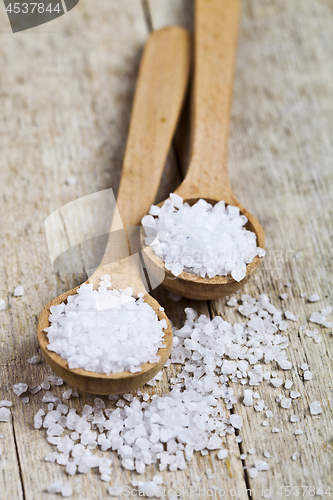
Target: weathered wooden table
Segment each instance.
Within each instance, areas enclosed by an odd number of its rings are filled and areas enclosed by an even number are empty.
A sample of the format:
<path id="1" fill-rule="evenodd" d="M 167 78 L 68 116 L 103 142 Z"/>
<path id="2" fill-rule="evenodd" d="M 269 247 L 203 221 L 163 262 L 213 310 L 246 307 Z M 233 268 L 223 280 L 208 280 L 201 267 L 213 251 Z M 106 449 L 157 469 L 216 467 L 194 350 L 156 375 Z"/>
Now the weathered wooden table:
<path id="1" fill-rule="evenodd" d="M 217 498 L 234 498 L 283 498 L 288 495 L 288 486 L 299 487 L 299 497 L 310 498 L 323 489 L 323 499 L 332 497 L 332 390 L 332 331 L 319 327 L 322 343 L 317 344 L 298 330 L 301 324 L 306 324 L 311 313 L 331 304 L 332 251 L 333 148 L 332 135 L 333 105 L 333 3 L 329 0 L 245 0 L 243 7 L 230 135 L 230 175 L 235 194 L 262 223 L 267 237 L 267 256 L 258 276 L 243 290 L 251 294 L 267 293 L 278 307 L 300 315 L 299 321 L 290 325 L 286 333 L 290 339 L 289 356 L 294 366 L 289 376 L 302 396 L 293 403 L 304 434 L 296 437 L 289 420 L 291 414 L 273 402 L 280 391 L 264 383 L 258 388 L 261 398 L 275 408 L 274 423 L 266 428 L 261 426 L 262 416 L 238 402 L 234 410 L 244 418 L 243 441 L 238 445 L 230 434 L 225 443 L 229 450 L 229 459 L 217 461 L 215 451 L 205 458 L 198 453 L 183 471 L 162 473 L 166 486 L 185 486 L 180 498 L 209 498 L 208 488 L 217 487 Z M 6 311 L 0 311 L 0 398 L 13 400 L 12 423 L 0 423 L 0 500 L 34 500 L 51 498 L 44 488 L 57 479 L 68 480 L 61 466 L 43 461 L 52 447 L 41 432 L 33 429 L 33 415 L 41 406 L 41 392 L 24 404 L 12 392 L 13 383 L 22 382 L 32 385 L 51 373 L 46 364 L 31 365 L 26 362 L 38 349 L 36 326 L 41 308 L 52 298 L 82 282 L 86 276 L 57 273 L 51 268 L 43 224 L 50 213 L 73 199 L 111 187 L 117 191 L 140 53 L 150 30 L 169 24 L 179 24 L 192 29 L 193 0 L 81 0 L 71 13 L 29 32 L 11 34 L 4 6 L 0 5 L 0 97 L 1 101 L 0 170 L 1 208 L 0 295 L 7 303 Z M 220 315 L 234 322 L 234 314 L 225 299 L 207 303 L 170 300 L 164 289 L 153 292 L 177 327 L 184 321 L 184 308 L 190 306 L 207 315 Z M 160 201 L 179 184 L 187 160 L 175 145 L 170 153 L 158 197 Z M 74 488 L 73 499 L 107 499 L 106 487 L 97 474 L 89 473 L 70 480 Z M 244 466 L 251 467 L 255 459 L 263 459 L 263 450 L 270 452 L 270 469 L 251 480 Z M 114 455 L 112 485 L 130 485 L 135 474 L 122 469 Z M 148 391 L 168 391 L 167 377 L 172 376 L 174 368 L 167 368 L 162 383 Z M 304 384 L 300 364 L 307 362 L 313 374 L 313 380 Z M 322 402 L 323 414 L 310 416 L 309 403 L 315 400 Z M 302 292 L 319 294 L 322 300 L 314 305 L 299 296 Z M 79 407 L 94 400 L 83 393 L 80 398 L 69 402 L 72 407 Z M 19 283 L 24 287 L 25 295 L 19 298 L 13 296 L 13 290 Z M 252 448 L 257 450 L 242 463 L 239 456 Z M 152 465 L 142 479 L 149 480 L 157 471 Z M 69 175 L 77 179 L 76 185 L 66 185 Z M 209 480 L 205 472 L 209 467 L 216 476 Z M 271 434 L 271 426 L 281 428 L 280 434 Z M 288 291 L 288 298 L 282 302 L 278 295 Z M 294 487 L 291 496 L 298 496 Z M 289 280 L 292 288 L 284 287 Z"/>

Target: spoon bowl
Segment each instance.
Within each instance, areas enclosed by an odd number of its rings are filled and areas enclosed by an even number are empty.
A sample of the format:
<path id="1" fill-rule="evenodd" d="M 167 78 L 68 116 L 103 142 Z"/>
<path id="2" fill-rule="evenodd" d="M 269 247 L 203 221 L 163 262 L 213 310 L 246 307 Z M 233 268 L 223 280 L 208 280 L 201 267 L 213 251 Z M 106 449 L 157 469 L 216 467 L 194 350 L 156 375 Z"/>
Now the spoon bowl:
<path id="1" fill-rule="evenodd" d="M 230 276 L 216 276 L 211 278 L 203 277 L 183 271 L 178 277 L 174 276 L 171 271 L 166 268 L 162 259 L 156 255 L 153 249 L 145 243 L 146 234 L 143 227 L 140 234 L 141 244 L 146 265 L 152 275 L 159 276 L 164 272 L 164 278 L 162 284 L 169 291 L 176 294 L 190 299 L 199 300 L 212 300 L 230 295 L 236 292 L 246 284 L 260 265 L 263 258 L 256 256 L 251 263 L 247 264 L 246 269 L 246 275 L 242 280 L 238 282 Z M 256 235 L 258 247 L 265 248 L 265 243 L 264 232 L 258 220 L 249 212 L 234 198 L 228 202 L 225 200 L 227 205 L 237 206 L 240 210 L 241 214 L 247 217 L 248 221 L 245 226 L 247 230 L 253 231 Z M 201 198 L 189 198 L 183 200 L 191 206 L 195 204 Z M 205 201 L 215 206 L 220 200 L 205 198 Z M 161 207 L 164 202 L 157 205 Z M 179 195 L 179 189 L 175 192 Z"/>
<path id="2" fill-rule="evenodd" d="M 50 301 L 44 308 L 40 316 L 38 324 L 38 337 L 43 356 L 54 371 L 71 386 L 79 389 L 85 392 L 102 395 L 126 393 L 143 386 L 160 371 L 170 355 L 172 348 L 172 327 L 165 313 L 159 310 L 160 306 L 158 302 L 147 293 L 142 299 L 153 308 L 160 320 L 165 319 L 167 323 L 167 327 L 164 331 L 163 343 L 166 348 L 160 348 L 157 353 L 160 357 L 159 361 L 153 364 L 147 363 L 141 366 L 141 371 L 136 373 L 126 372 L 108 374 L 88 371 L 80 368 L 76 369 L 69 369 L 67 361 L 53 351 L 47 350 L 48 343 L 47 333 L 43 330 L 50 326 L 49 319 L 51 305 L 54 306 L 66 301 L 68 296 L 76 294 L 79 286 Z"/>
<path id="3" fill-rule="evenodd" d="M 79 286 L 50 301 L 42 310 L 38 325 L 38 337 L 43 356 L 55 372 L 71 385 L 82 391 L 101 395 L 127 393 L 142 386 L 158 373 L 169 357 L 172 347 L 172 329 L 166 314 L 161 310 L 158 302 L 147 293 L 148 287 L 143 274 L 138 252 L 135 248 L 132 255 L 130 229 L 140 225 L 140 221 L 149 207 L 155 200 L 163 170 L 182 106 L 188 82 L 190 61 L 190 33 L 181 27 L 168 27 L 154 32 L 150 36 L 143 52 L 135 94 L 130 125 L 117 200 L 112 199 L 113 212 L 110 233 L 102 261 L 86 282 L 93 285 L 93 289 L 97 289 L 102 275 L 110 275 L 112 288 L 118 290 L 132 287 L 135 298 L 141 293 L 145 302 L 151 306 L 160 320 L 165 319 L 167 323 L 164 333 L 163 343 L 165 347 L 158 350 L 157 355 L 161 357 L 158 362 L 142 364 L 140 372 L 132 373 L 128 371 L 108 374 L 89 371 L 80 368 L 70 369 L 66 360 L 48 349 L 48 339 L 45 330 L 49 325 L 50 308 L 67 300 L 68 296 L 76 294 Z"/>

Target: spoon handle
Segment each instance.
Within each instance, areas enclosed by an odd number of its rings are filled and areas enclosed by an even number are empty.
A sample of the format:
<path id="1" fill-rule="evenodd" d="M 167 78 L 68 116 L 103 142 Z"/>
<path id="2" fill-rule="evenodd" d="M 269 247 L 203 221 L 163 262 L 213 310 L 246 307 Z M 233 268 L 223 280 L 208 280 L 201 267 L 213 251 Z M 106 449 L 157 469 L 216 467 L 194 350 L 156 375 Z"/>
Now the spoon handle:
<path id="1" fill-rule="evenodd" d="M 231 198 L 232 194 L 228 176 L 227 160 L 228 146 L 228 135 L 237 44 L 240 9 L 241 4 L 240 0 L 196 0 L 195 18 L 194 81 L 192 97 L 191 135 L 190 163 L 186 178 L 176 191 L 179 195 L 185 198 L 195 198 L 199 197 L 212 199 Z"/>
<path id="2" fill-rule="evenodd" d="M 137 226 L 138 232 L 141 220 L 155 200 L 163 170 L 179 116 L 188 84 L 190 64 L 190 35 L 187 30 L 176 26 L 162 29 L 154 32 L 150 35 L 142 56 L 136 88 L 117 201 L 117 208 L 114 212 L 111 229 L 103 258 L 98 268 L 88 280 L 97 288 L 101 275 L 110 274 L 113 288 L 124 288 L 131 286 L 135 292 L 146 291 L 143 283 L 144 279 L 141 270 L 139 255 L 133 247 L 140 249 L 139 242 L 133 244 L 133 240 L 139 240 L 133 232 L 133 226 Z"/>
<path id="3" fill-rule="evenodd" d="M 138 226 L 155 200 L 166 160 L 178 120 L 188 83 L 190 64 L 190 35 L 188 31 L 180 27 L 175 26 L 165 28 L 155 32 L 149 38 L 142 57 L 132 112 L 130 125 L 117 200 L 117 204 L 124 226 Z"/>

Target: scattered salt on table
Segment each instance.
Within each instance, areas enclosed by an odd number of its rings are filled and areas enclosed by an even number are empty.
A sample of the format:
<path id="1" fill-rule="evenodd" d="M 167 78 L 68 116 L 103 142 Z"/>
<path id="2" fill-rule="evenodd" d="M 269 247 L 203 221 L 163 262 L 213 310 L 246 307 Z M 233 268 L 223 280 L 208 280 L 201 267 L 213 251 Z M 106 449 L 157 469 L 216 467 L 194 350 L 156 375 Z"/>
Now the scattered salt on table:
<path id="1" fill-rule="evenodd" d="M 315 401 L 311 403 L 310 404 L 310 411 L 312 415 L 317 415 L 323 412 L 322 411 L 321 405 L 319 401 Z"/>
<path id="2" fill-rule="evenodd" d="M 18 383 L 13 386 L 13 392 L 18 396 L 19 396 L 24 393 L 28 390 L 28 385 L 24 383 Z"/>
<path id="3" fill-rule="evenodd" d="M 22 286 L 17 286 L 14 290 L 13 295 L 17 297 L 25 295 L 24 294 L 24 290 Z"/>
<path id="4" fill-rule="evenodd" d="M 308 299 L 311 302 L 316 302 L 320 300 L 320 296 L 319 295 L 315 293 L 315 294 L 310 295 Z"/>
<path id="5" fill-rule="evenodd" d="M 26 361 L 30 364 L 36 364 L 40 363 L 40 359 L 36 356 L 33 356 Z"/>
<path id="6" fill-rule="evenodd" d="M 10 420 L 11 413 L 9 409 L 5 407 L 1 407 L 0 410 L 0 422 L 9 422 Z"/>

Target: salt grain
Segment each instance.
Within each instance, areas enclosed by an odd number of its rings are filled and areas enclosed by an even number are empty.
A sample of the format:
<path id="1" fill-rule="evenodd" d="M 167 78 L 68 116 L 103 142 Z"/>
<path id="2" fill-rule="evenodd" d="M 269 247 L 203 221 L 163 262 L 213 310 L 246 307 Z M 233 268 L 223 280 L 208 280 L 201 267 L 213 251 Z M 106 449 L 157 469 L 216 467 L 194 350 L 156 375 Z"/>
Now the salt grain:
<path id="1" fill-rule="evenodd" d="M 280 295 L 280 297 L 282 300 L 286 300 L 288 297 L 288 293 L 284 293 Z"/>
<path id="2" fill-rule="evenodd" d="M 312 375 L 311 371 L 307 370 L 306 370 L 303 375 L 304 380 L 308 380 L 307 381 L 312 379 Z"/>
<path id="3" fill-rule="evenodd" d="M 24 393 L 28 390 L 28 385 L 24 383 L 18 383 L 13 386 L 13 392 L 18 396 L 19 396 Z"/>
<path id="4" fill-rule="evenodd" d="M 290 419 L 292 420 L 290 421 L 294 423 L 300 421 L 300 418 L 298 416 L 294 415 L 292 415 Z"/>
<path id="5" fill-rule="evenodd" d="M 311 294 L 313 295 L 309 296 L 308 300 L 311 302 L 316 302 L 320 300 L 320 296 L 319 295 L 315 293 L 316 294 Z"/>
<path id="6" fill-rule="evenodd" d="M 5 407 L 11 407 L 12 405 L 12 401 L 6 400 L 0 400 L 0 408 Z"/>
<path id="7" fill-rule="evenodd" d="M 285 314 L 286 318 L 293 321 L 297 321 L 299 318 L 299 316 L 297 316 L 289 311 L 286 311 Z"/>
<path id="8" fill-rule="evenodd" d="M 14 290 L 13 295 L 17 297 L 25 295 L 24 294 L 24 290 L 22 286 L 17 286 Z"/>
<path id="9" fill-rule="evenodd" d="M 40 359 L 36 356 L 33 356 L 26 361 L 30 364 L 36 364 L 40 363 Z"/>
<path id="10" fill-rule="evenodd" d="M 295 399 L 299 397 L 300 397 L 301 394 L 297 391 L 291 391 L 290 393 L 290 397 L 291 399 Z"/>
<path id="11" fill-rule="evenodd" d="M 236 297 L 232 297 L 228 300 L 230 301 L 227 301 L 227 305 L 232 307 L 237 305 L 237 301 Z"/>
<path id="12" fill-rule="evenodd" d="M 5 310 L 6 306 L 6 302 L 2 299 L 0 299 L 0 311 Z"/>
<path id="13" fill-rule="evenodd" d="M 10 420 L 11 413 L 9 409 L 5 407 L 1 407 L 0 410 L 0 422 L 9 422 Z"/>
<path id="14" fill-rule="evenodd" d="M 317 415 L 323 412 L 322 411 L 321 405 L 319 401 L 315 401 L 310 404 L 310 411 L 312 415 Z"/>
<path id="15" fill-rule="evenodd" d="M 292 387 L 293 383 L 291 380 L 287 379 L 285 382 L 285 388 L 288 390 Z"/>

